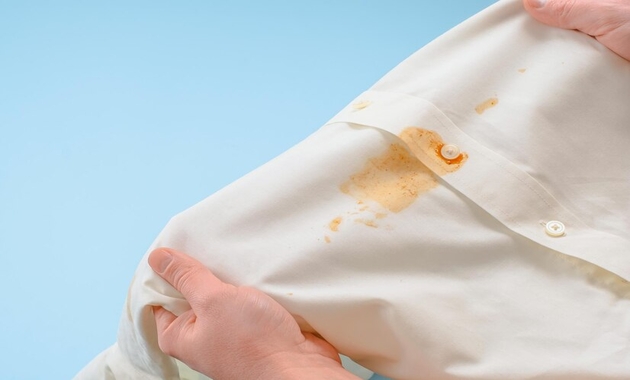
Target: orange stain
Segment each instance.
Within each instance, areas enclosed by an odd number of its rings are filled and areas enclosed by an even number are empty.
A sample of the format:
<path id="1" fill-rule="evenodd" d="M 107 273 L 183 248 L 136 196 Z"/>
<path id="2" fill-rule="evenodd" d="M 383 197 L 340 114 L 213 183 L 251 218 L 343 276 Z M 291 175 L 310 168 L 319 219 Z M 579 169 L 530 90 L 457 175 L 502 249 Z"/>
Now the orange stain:
<path id="1" fill-rule="evenodd" d="M 355 222 L 363 224 L 369 227 L 376 228 L 378 227 L 376 223 L 372 220 L 360 219 L 355 219 Z"/>
<path id="2" fill-rule="evenodd" d="M 468 154 L 462 151 L 456 159 L 447 159 L 442 156 L 441 149 L 445 145 L 440 135 L 436 132 L 420 128 L 410 127 L 402 131 L 400 137 L 407 145 L 413 154 L 417 156 L 427 155 L 432 158 L 437 165 L 434 169 L 437 175 L 444 175 L 459 170 L 468 159 Z"/>
<path id="3" fill-rule="evenodd" d="M 499 102 L 498 98 L 494 97 L 488 99 L 477 106 L 475 107 L 475 111 L 480 115 L 490 108 L 495 107 L 498 103 Z"/>
<path id="4" fill-rule="evenodd" d="M 408 149 L 402 144 L 392 143 L 384 153 L 367 161 L 363 169 L 350 177 L 347 181 L 340 186 L 341 191 L 361 201 L 372 200 L 392 212 L 398 212 L 406 208 L 413 203 L 420 193 L 427 191 L 437 186 L 437 179 L 429 169 L 410 153 Z"/>
<path id="5" fill-rule="evenodd" d="M 339 228 L 339 226 L 342 222 L 342 217 L 336 217 L 336 218 L 332 220 L 329 224 L 330 231 L 337 232 Z"/>
<path id="6" fill-rule="evenodd" d="M 467 153 L 463 152 L 454 159 L 447 159 L 442 156 L 441 149 L 445 144 L 439 134 L 433 131 L 415 127 L 409 127 L 402 131 L 399 137 L 405 144 L 393 143 L 381 155 L 369 159 L 361 170 L 352 176 L 339 187 L 341 191 L 356 198 L 358 205 L 363 205 L 366 200 L 373 200 L 391 212 L 400 212 L 412 204 L 422 194 L 438 186 L 438 181 L 436 176 L 454 172 L 462 167 L 468 159 Z M 431 157 L 437 165 L 431 170 L 421 162 L 417 157 Z M 331 230 L 336 231 L 341 220 L 340 216 L 331 222 L 330 226 Z M 355 220 L 371 227 L 377 227 L 373 220 L 368 223 L 361 219 Z M 375 219 L 381 219 L 386 217 L 386 213 L 375 213 Z M 359 208 L 361 212 L 369 209 L 365 205 Z"/>

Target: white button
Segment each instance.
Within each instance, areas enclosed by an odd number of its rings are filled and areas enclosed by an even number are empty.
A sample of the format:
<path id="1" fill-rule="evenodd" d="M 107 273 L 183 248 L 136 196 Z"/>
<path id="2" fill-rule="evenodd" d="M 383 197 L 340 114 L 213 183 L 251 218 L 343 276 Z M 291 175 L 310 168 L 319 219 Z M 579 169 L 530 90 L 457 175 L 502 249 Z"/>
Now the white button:
<path id="1" fill-rule="evenodd" d="M 450 160 L 454 159 L 460 156 L 461 152 L 459 148 L 455 145 L 449 144 L 447 144 L 441 147 L 440 154 L 441 154 L 443 158 Z"/>
<path id="2" fill-rule="evenodd" d="M 352 107 L 356 110 L 361 110 L 371 105 L 371 101 L 367 100 L 363 100 L 365 101 L 360 101 L 353 104 Z"/>
<path id="3" fill-rule="evenodd" d="M 556 221 L 550 221 L 545 224 L 545 230 L 548 235 L 554 237 L 559 237 L 564 235 L 565 233 L 565 226 L 562 222 Z"/>

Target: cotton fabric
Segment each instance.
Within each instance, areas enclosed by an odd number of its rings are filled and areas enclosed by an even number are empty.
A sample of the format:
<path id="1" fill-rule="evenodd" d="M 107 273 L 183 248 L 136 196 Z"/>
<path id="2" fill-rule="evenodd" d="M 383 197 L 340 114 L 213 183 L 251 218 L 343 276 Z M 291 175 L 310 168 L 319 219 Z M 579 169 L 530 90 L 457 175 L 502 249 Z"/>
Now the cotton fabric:
<path id="1" fill-rule="evenodd" d="M 289 151 L 172 219 L 146 253 L 161 245 L 178 249 L 199 259 L 226 282 L 254 287 L 272 296 L 293 314 L 303 330 L 319 333 L 345 355 L 370 370 L 399 380 L 512 379 L 630 379 L 630 64 L 585 34 L 543 26 L 524 12 L 520 0 L 502 0 L 452 30 L 411 56 L 333 117 L 330 122 Z M 131 284 L 116 343 L 89 364 L 75 379 L 181 379 L 177 363 L 159 351 L 151 305 L 160 305 L 179 315 L 190 307 L 180 294 L 151 270 L 144 255 Z M 544 231 L 548 221 L 560 221 L 567 227 L 564 236 L 552 237 Z M 440 154 L 441 144 L 451 144 L 462 150 L 458 160 L 446 160 Z"/>

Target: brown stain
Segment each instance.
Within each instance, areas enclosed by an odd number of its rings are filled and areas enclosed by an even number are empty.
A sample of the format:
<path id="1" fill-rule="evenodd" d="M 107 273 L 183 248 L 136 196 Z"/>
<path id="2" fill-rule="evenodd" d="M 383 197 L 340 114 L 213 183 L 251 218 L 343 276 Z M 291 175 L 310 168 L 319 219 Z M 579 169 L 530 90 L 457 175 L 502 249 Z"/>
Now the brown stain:
<path id="1" fill-rule="evenodd" d="M 325 242 L 327 243 L 331 243 L 331 239 L 330 237 L 326 235 L 324 238 Z"/>
<path id="2" fill-rule="evenodd" d="M 391 212 L 399 212 L 413 203 L 420 194 L 435 188 L 438 184 L 437 179 L 431 171 L 415 157 L 402 144 L 392 143 L 384 153 L 368 160 L 362 170 L 352 176 L 339 187 L 341 191 L 356 198 L 360 201 L 373 200 Z"/>
<path id="3" fill-rule="evenodd" d="M 286 293 L 288 296 L 292 296 L 295 294 L 292 292 Z"/>
<path id="4" fill-rule="evenodd" d="M 355 219 L 355 223 L 360 223 L 365 225 L 369 227 L 376 228 L 378 227 L 375 221 L 371 220 L 363 219 Z"/>
<path id="5" fill-rule="evenodd" d="M 342 217 L 336 217 L 329 223 L 329 227 L 331 231 L 336 232 L 338 231 L 339 227 L 343 220 Z"/>
<path id="6" fill-rule="evenodd" d="M 527 69 L 526 68 L 522 68 L 517 70 L 519 71 L 517 72 L 521 73 L 525 73 Z"/>
<path id="7" fill-rule="evenodd" d="M 439 134 L 433 131 L 414 127 L 409 127 L 402 131 L 399 137 L 404 141 L 415 156 L 427 155 L 435 159 L 434 162 L 438 165 L 434 169 L 437 175 L 444 175 L 459 170 L 468 159 L 467 153 L 463 152 L 455 159 L 446 159 L 441 154 L 441 149 L 445 144 Z"/>
<path id="8" fill-rule="evenodd" d="M 495 107 L 498 103 L 499 102 L 498 98 L 494 97 L 486 100 L 480 104 L 475 107 L 475 111 L 480 115 L 490 108 Z"/>
<path id="9" fill-rule="evenodd" d="M 382 219 L 386 217 L 388 215 L 385 213 L 375 213 L 376 220 L 377 219 Z"/>

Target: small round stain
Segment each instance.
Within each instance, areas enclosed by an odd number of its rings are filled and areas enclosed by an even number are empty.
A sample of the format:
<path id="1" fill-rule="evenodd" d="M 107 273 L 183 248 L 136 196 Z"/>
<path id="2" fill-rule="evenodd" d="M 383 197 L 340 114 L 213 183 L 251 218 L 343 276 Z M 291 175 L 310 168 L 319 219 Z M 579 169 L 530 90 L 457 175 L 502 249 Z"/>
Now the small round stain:
<path id="1" fill-rule="evenodd" d="M 342 222 L 343 221 L 342 217 L 336 217 L 329 223 L 329 227 L 331 231 L 336 232 L 339 230 L 339 226 Z"/>

